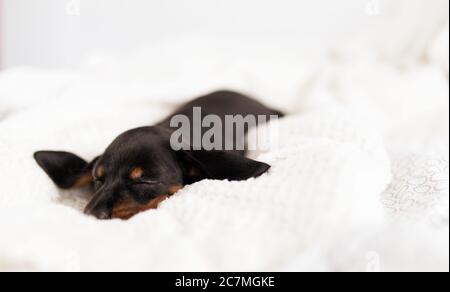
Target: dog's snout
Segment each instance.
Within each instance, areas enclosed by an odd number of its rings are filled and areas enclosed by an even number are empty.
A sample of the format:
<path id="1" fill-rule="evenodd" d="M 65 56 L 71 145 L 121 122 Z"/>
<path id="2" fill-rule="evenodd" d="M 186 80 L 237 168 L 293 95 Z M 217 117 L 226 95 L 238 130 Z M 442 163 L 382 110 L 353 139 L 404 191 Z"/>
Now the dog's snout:
<path id="1" fill-rule="evenodd" d="M 100 211 L 94 214 L 98 219 L 103 220 L 111 219 L 111 215 L 110 212 L 108 212 L 104 210 L 102 211 Z"/>
<path id="2" fill-rule="evenodd" d="M 111 200 L 111 196 L 106 193 L 99 193 L 92 199 L 86 207 L 84 211 L 85 214 L 88 215 L 96 217 L 97 219 L 104 220 L 111 219 L 112 215 L 112 209 L 110 206 Z"/>
<path id="3" fill-rule="evenodd" d="M 95 208 L 86 208 L 84 212 L 86 215 L 90 215 L 96 217 L 97 219 L 104 220 L 111 219 L 112 213 L 111 215 L 111 211 L 109 211 L 105 208 L 99 208 L 93 207 Z"/>

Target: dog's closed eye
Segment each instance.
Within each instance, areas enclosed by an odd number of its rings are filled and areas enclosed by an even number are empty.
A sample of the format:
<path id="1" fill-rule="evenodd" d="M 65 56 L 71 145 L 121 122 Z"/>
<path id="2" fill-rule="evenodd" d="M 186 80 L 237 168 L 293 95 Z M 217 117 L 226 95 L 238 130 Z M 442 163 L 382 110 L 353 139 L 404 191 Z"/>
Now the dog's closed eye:
<path id="1" fill-rule="evenodd" d="M 153 180 L 142 178 L 138 180 L 132 182 L 133 185 L 155 185 L 162 184 L 162 182 L 161 181 Z"/>
<path id="2" fill-rule="evenodd" d="M 94 188 L 97 190 L 101 188 L 104 184 L 104 178 L 94 178 Z"/>

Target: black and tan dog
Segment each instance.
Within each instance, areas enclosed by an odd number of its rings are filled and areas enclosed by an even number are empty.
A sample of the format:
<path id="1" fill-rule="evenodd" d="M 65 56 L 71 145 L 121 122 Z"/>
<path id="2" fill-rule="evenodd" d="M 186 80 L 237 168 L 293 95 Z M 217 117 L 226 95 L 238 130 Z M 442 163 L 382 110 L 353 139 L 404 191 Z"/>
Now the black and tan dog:
<path id="1" fill-rule="evenodd" d="M 194 100 L 186 104 L 165 120 L 155 126 L 133 129 L 119 136 L 106 150 L 103 154 L 89 163 L 75 155 L 67 152 L 43 151 L 35 153 L 35 159 L 42 168 L 59 188 L 68 189 L 89 186 L 94 188 L 91 200 L 85 209 L 85 213 L 101 219 L 109 219 L 113 218 L 128 219 L 140 212 L 157 207 L 159 203 L 176 192 L 184 186 L 205 179 L 230 180 L 244 180 L 262 175 L 269 170 L 270 165 L 245 158 L 245 151 L 232 150 L 228 151 L 184 150 L 174 151 L 170 142 L 171 136 L 176 129 L 169 126 L 173 116 L 183 115 L 193 120 L 193 108 L 201 108 L 203 117 L 214 114 L 223 120 L 228 115 L 282 116 L 280 112 L 268 108 L 256 101 L 240 94 L 228 91 L 219 91 Z M 232 137 L 234 144 L 245 137 Z M 202 128 L 202 134 L 208 129 Z M 224 134 L 223 139 L 229 139 Z"/>

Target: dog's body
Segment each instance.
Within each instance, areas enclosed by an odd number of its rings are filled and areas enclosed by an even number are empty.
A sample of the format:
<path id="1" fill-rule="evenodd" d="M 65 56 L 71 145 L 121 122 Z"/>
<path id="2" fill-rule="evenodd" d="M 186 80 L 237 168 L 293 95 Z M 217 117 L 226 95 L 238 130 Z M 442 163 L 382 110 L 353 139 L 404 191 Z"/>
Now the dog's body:
<path id="1" fill-rule="evenodd" d="M 68 189 L 92 184 L 95 190 L 94 195 L 85 210 L 86 214 L 93 215 L 100 219 L 120 218 L 127 219 L 140 212 L 157 207 L 158 203 L 174 193 L 184 186 L 204 179 L 241 180 L 260 176 L 271 167 L 267 164 L 244 158 L 245 151 L 237 149 L 219 151 L 215 150 L 208 151 L 202 148 L 174 151 L 171 142 L 171 138 L 176 128 L 171 127 L 171 123 L 175 117 L 181 116 L 186 118 L 191 124 L 195 125 L 194 108 L 201 109 L 201 118 L 214 115 L 225 124 L 225 116 L 264 116 L 268 119 L 272 116 L 283 116 L 280 112 L 268 108 L 256 101 L 240 94 L 228 91 L 219 91 L 187 103 L 166 119 L 152 127 L 145 127 L 131 130 L 121 135 L 106 149 L 105 153 L 89 163 L 73 154 L 65 152 L 41 151 L 34 155 L 38 163 L 56 184 L 59 188 Z M 249 129 L 247 127 L 242 135 L 230 137 L 226 135 L 226 131 L 222 131 L 222 139 L 234 145 L 243 140 Z M 208 128 L 201 128 L 200 134 L 204 135 Z"/>
<path id="2" fill-rule="evenodd" d="M 156 125 L 167 129 L 172 132 L 177 129 L 171 126 L 171 122 L 173 118 L 180 115 L 188 118 L 191 126 L 191 131 L 194 131 L 193 126 L 195 123 L 194 113 L 193 109 L 197 108 L 201 109 L 201 116 L 202 121 L 206 117 L 212 115 L 219 117 L 222 125 L 221 134 L 224 148 L 227 142 L 233 145 L 232 150 L 227 150 L 245 156 L 245 149 L 241 150 L 237 150 L 237 144 L 245 139 L 245 136 L 251 128 L 245 128 L 243 133 L 236 133 L 232 136 L 228 136 L 225 129 L 227 116 L 240 116 L 244 117 L 249 116 L 264 117 L 267 122 L 272 116 L 280 117 L 284 116 L 281 112 L 268 108 L 262 104 L 248 97 L 238 93 L 229 91 L 218 91 L 196 99 L 184 105 L 178 109 L 171 115 Z M 201 127 L 200 136 L 203 136 L 209 129 L 209 127 Z"/>

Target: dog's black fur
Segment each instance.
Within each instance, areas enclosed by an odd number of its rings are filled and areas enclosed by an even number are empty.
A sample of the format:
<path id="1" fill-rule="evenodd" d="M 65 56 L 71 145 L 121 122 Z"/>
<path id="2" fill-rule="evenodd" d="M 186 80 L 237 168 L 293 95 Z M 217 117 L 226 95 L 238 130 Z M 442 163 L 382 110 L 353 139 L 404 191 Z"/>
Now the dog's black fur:
<path id="1" fill-rule="evenodd" d="M 238 93 L 227 91 L 219 91 L 194 100 L 184 105 L 165 120 L 152 127 L 144 127 L 128 131 L 121 135 L 108 147 L 104 153 L 89 163 L 73 154 L 65 152 L 43 151 L 35 153 L 35 158 L 38 163 L 60 189 L 68 189 L 90 185 L 94 186 L 94 193 L 85 210 L 86 214 L 102 219 L 120 218 L 127 219 L 142 211 L 154 208 L 163 200 L 184 186 L 205 179 L 232 180 L 238 181 L 260 176 L 269 170 L 269 165 L 246 158 L 244 151 L 171 150 L 170 138 L 175 129 L 170 127 L 171 118 L 180 114 L 188 117 L 192 125 L 194 107 L 201 107 L 202 117 L 212 114 L 217 115 L 224 121 L 226 115 L 248 115 L 283 116 L 280 112 L 268 108 L 256 101 Z M 231 137 L 235 146 L 237 139 L 245 139 L 245 137 Z M 224 130 L 223 141 L 231 138 L 225 136 Z M 202 129 L 203 133 L 209 129 Z"/>

